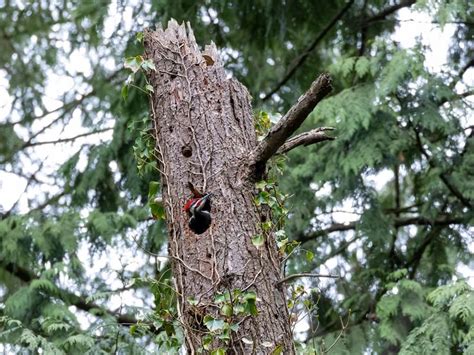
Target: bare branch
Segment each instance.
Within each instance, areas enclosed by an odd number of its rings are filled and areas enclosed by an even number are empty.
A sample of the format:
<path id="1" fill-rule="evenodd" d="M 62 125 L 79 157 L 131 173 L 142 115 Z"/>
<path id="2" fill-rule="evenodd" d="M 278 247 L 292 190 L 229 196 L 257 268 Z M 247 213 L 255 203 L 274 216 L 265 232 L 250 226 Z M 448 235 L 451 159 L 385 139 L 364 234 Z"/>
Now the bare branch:
<path id="1" fill-rule="evenodd" d="M 332 278 L 337 279 L 342 278 L 338 275 L 316 274 L 314 273 L 296 273 L 298 274 L 293 274 L 286 277 L 277 282 L 276 285 L 287 282 L 294 279 L 303 277 L 322 278 Z"/>
<path id="2" fill-rule="evenodd" d="M 455 95 L 449 98 L 448 97 L 444 97 L 437 101 L 437 105 L 440 106 L 447 102 L 453 101 L 456 100 L 461 100 L 467 97 L 474 95 L 474 90 L 472 91 L 467 91 L 459 94 L 455 94 Z"/>
<path id="3" fill-rule="evenodd" d="M 452 181 L 451 177 L 448 173 L 444 171 L 439 174 L 440 178 L 444 184 L 453 195 L 457 197 L 457 198 L 465 207 L 472 208 L 472 205 L 469 199 L 465 197 Z M 435 168 L 438 166 L 424 147 L 421 139 L 421 135 L 419 129 L 412 125 L 413 129 L 415 133 L 417 146 L 421 153 L 426 159 L 431 168 Z"/>
<path id="4" fill-rule="evenodd" d="M 333 140 L 336 138 L 328 136 L 322 132 L 335 129 L 331 127 L 320 127 L 304 133 L 298 135 L 290 139 L 278 149 L 277 154 L 283 154 L 301 145 L 307 146 L 313 144 L 329 140 Z"/>
<path id="5" fill-rule="evenodd" d="M 23 196 L 28 189 L 28 188 L 33 181 L 36 181 L 36 176 L 38 173 L 42 168 L 44 164 L 44 161 L 41 161 L 38 167 L 32 175 L 28 178 L 24 189 L 10 209 L 2 215 L 1 214 L 0 219 L 8 218 L 15 209 Z"/>
<path id="6" fill-rule="evenodd" d="M 415 216 L 417 217 L 403 218 L 395 218 L 393 225 L 396 228 L 412 225 L 447 226 L 453 224 L 462 224 L 466 222 L 466 218 L 462 217 L 454 217 L 444 216 L 433 220 L 422 216 Z M 345 224 L 335 223 L 327 228 L 308 233 L 297 235 L 296 240 L 302 243 L 306 242 L 331 233 L 336 232 L 340 232 L 352 230 L 356 229 L 358 221 Z"/>
<path id="7" fill-rule="evenodd" d="M 23 146 L 23 148 L 31 147 L 36 146 L 42 145 L 53 144 L 64 143 L 73 141 L 79 138 L 80 138 L 92 135 L 106 132 L 111 130 L 114 128 L 103 128 L 105 129 L 94 130 L 96 131 L 87 132 L 71 137 L 60 139 L 48 141 L 32 142 L 29 143 Z"/>
<path id="8" fill-rule="evenodd" d="M 474 67 L 474 59 L 472 59 L 466 63 L 462 68 L 459 74 L 457 75 L 461 78 L 463 77 L 465 73 L 469 68 Z M 474 23 L 472 23 L 471 26 L 474 26 Z"/>
<path id="9" fill-rule="evenodd" d="M 253 156 L 254 163 L 258 166 L 264 166 L 267 160 L 271 158 L 285 142 L 299 127 L 314 108 L 332 89 L 330 76 L 327 74 L 322 74 L 314 81 L 308 91 L 300 97 L 298 101 L 282 118 L 270 131 L 256 149 Z"/>
<path id="10" fill-rule="evenodd" d="M 363 27 L 365 27 L 371 24 L 371 23 L 383 20 L 388 16 L 392 14 L 400 9 L 405 7 L 409 7 L 416 3 L 416 0 L 403 0 L 398 4 L 396 4 L 388 7 L 383 10 L 377 14 L 369 18 L 363 23 Z"/>
<path id="11" fill-rule="evenodd" d="M 406 269 L 411 267 L 409 274 L 410 279 L 413 279 L 415 275 L 421 261 L 423 255 L 428 246 L 439 236 L 441 229 L 440 227 L 430 229 L 422 240 L 420 244 L 415 250 L 413 254 L 409 260 L 405 264 Z"/>
<path id="12" fill-rule="evenodd" d="M 263 97 L 262 101 L 266 101 L 282 87 L 294 74 L 299 67 L 305 62 L 309 55 L 315 48 L 319 43 L 336 24 L 343 16 L 349 9 L 354 2 L 354 0 L 350 0 L 336 15 L 331 21 L 318 35 L 314 40 L 304 51 L 304 52 L 294 59 L 292 63 L 284 76 L 275 86 L 272 90 Z"/>
<path id="13" fill-rule="evenodd" d="M 281 87 L 287 83 L 295 73 L 304 63 L 312 52 L 337 23 L 347 12 L 354 2 L 353 0 L 349 0 L 346 4 L 308 46 L 303 52 L 294 59 L 282 79 L 276 84 L 274 88 L 267 93 L 262 99 L 262 101 L 266 101 L 272 97 L 277 92 L 281 89 Z M 402 8 L 412 6 L 417 0 L 403 0 L 398 4 L 390 6 L 378 13 L 362 22 L 362 28 L 367 27 L 373 23 L 383 20 L 390 15 Z"/>

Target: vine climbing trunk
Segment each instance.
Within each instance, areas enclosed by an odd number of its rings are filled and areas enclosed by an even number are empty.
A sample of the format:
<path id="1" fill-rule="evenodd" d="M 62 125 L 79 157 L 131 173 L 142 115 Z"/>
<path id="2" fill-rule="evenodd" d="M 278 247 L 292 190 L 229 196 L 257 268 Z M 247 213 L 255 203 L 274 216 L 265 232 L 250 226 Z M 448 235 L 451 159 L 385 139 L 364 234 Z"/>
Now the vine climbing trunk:
<path id="1" fill-rule="evenodd" d="M 249 94 L 244 86 L 226 74 L 213 43 L 200 52 L 191 29 L 170 20 L 166 30 L 144 31 L 145 56 L 154 62 L 157 71 L 149 71 L 148 79 L 154 91 L 150 101 L 158 161 L 162 179 L 162 190 L 169 234 L 169 250 L 178 298 L 179 320 L 184 329 L 187 351 L 193 353 L 202 350 L 226 349 L 228 353 L 269 353 L 280 350 L 286 354 L 294 353 L 290 323 L 280 269 L 281 259 L 271 234 L 262 232 L 262 221 L 269 218 L 269 212 L 257 207 L 254 202 L 256 190 L 255 183 L 264 173 L 266 160 L 272 155 L 266 150 L 263 156 L 256 137 Z M 188 217 L 182 208 L 191 195 L 187 185 L 189 181 L 201 192 L 212 193 L 212 224 L 204 234 L 196 235 L 188 228 Z M 252 238 L 261 234 L 264 239 L 262 243 L 253 243 Z M 274 152 L 285 142 L 284 138 L 280 145 L 276 144 Z"/>

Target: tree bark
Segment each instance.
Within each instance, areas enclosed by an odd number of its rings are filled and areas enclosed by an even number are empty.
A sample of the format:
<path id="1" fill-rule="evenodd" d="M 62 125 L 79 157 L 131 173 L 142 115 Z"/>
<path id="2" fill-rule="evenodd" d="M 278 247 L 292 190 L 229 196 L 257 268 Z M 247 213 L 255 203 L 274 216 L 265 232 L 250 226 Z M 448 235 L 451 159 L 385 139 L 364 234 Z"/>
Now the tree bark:
<path id="1" fill-rule="evenodd" d="M 157 70 L 148 72 L 148 79 L 154 90 L 150 103 L 155 132 L 157 154 L 161 173 L 163 200 L 165 204 L 169 238 L 169 250 L 178 298 L 179 320 L 184 329 L 187 352 L 192 353 L 201 350 L 210 331 L 205 325 L 205 316 L 239 325 L 237 330 L 230 331 L 230 340 L 221 340 L 214 336 L 209 349 L 226 348 L 228 353 L 263 354 L 279 349 L 285 354 L 294 353 L 290 323 L 280 269 L 280 258 L 273 236 L 264 234 L 260 223 L 270 215 L 254 204 L 256 179 L 263 174 L 256 174 L 256 157 L 259 150 L 254 125 L 249 93 L 237 80 L 227 77 L 214 44 L 206 47 L 203 53 L 199 50 L 190 27 L 186 28 L 172 20 L 166 30 L 144 31 L 145 58 L 153 60 Z M 191 196 L 187 186 L 189 181 L 202 192 L 212 193 L 212 223 L 209 229 L 201 235 L 194 234 L 188 227 L 188 217 L 183 210 L 184 204 Z M 258 314 L 229 314 L 218 307 L 215 298 L 217 294 L 255 291 Z M 258 248 L 252 244 L 252 236 L 263 235 L 266 241 Z M 272 153 L 285 142 L 286 137 L 279 145 L 272 141 Z"/>

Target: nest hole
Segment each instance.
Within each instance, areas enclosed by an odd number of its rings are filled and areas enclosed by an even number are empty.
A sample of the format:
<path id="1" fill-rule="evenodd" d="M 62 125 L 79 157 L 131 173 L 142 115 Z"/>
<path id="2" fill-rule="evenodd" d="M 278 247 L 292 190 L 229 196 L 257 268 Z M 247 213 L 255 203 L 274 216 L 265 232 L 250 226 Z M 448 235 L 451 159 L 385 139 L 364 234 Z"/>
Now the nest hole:
<path id="1" fill-rule="evenodd" d="M 192 150 L 190 146 L 183 146 L 181 150 L 182 154 L 184 157 L 188 158 L 192 156 Z"/>

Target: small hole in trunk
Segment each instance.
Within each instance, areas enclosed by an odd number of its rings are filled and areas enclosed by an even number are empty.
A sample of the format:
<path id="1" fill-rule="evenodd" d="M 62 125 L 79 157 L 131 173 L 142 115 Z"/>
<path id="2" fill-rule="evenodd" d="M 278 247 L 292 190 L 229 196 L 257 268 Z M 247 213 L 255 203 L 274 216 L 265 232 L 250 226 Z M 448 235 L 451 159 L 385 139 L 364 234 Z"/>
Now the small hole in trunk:
<path id="1" fill-rule="evenodd" d="M 191 147 L 187 146 L 183 146 L 182 148 L 182 152 L 183 156 L 188 158 L 192 156 L 192 151 Z"/>

